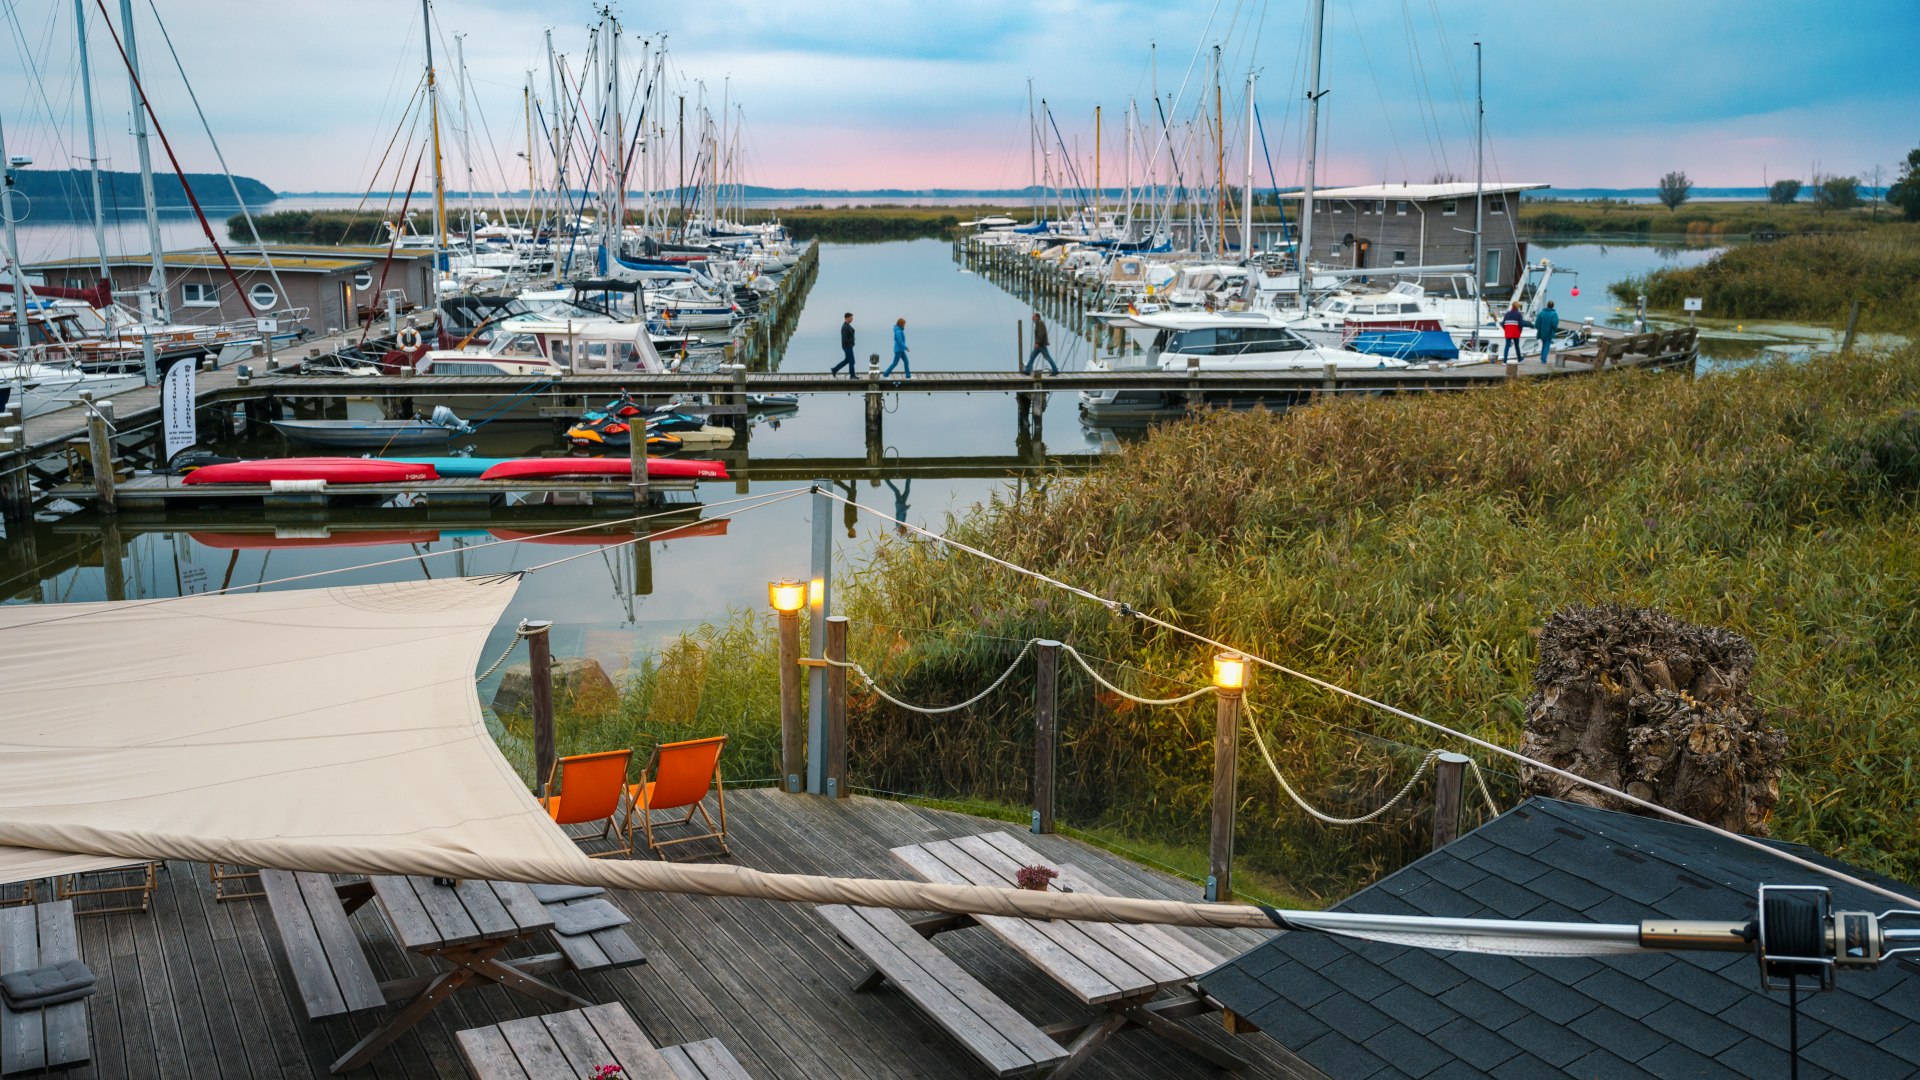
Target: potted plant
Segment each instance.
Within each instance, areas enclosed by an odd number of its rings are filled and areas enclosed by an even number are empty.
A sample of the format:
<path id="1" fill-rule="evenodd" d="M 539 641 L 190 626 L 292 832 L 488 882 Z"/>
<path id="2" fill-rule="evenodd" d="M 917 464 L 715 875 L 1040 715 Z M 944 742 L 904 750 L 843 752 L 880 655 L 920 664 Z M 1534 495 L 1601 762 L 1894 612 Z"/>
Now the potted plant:
<path id="1" fill-rule="evenodd" d="M 1042 865 L 1022 866 L 1016 873 L 1016 883 L 1019 888 L 1034 891 L 1046 891 L 1059 874 L 1058 870 Z"/>

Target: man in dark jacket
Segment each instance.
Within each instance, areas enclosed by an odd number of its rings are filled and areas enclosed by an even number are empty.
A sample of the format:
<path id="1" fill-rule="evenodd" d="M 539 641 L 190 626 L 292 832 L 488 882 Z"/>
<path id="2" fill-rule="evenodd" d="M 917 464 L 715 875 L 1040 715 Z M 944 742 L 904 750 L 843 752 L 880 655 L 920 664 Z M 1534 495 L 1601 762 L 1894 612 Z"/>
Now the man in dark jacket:
<path id="1" fill-rule="evenodd" d="M 1536 334 L 1541 346 L 1540 360 L 1543 365 L 1548 363 L 1549 357 L 1560 322 L 1560 317 L 1553 301 L 1548 301 L 1544 309 L 1539 312 L 1535 320 Z"/>
<path id="2" fill-rule="evenodd" d="M 856 374 L 854 349 L 855 335 L 852 313 L 845 313 L 840 334 L 844 358 L 831 369 L 830 374 L 836 374 L 844 366 L 847 370 L 849 379 L 856 379 Z"/>
<path id="3" fill-rule="evenodd" d="M 1040 314 L 1036 312 L 1032 316 L 1033 346 L 1023 368 L 1023 374 L 1032 374 L 1038 358 L 1044 357 L 1048 363 L 1053 374 L 1059 374 L 1059 368 L 1050 354 L 1048 332 Z"/>

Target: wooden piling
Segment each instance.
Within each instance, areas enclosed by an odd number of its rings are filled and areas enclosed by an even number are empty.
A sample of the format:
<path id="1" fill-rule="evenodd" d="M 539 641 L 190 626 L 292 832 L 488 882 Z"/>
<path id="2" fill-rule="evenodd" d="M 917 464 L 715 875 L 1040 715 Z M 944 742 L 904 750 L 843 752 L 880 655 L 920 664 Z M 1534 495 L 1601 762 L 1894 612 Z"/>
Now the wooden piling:
<path id="1" fill-rule="evenodd" d="M 826 659 L 836 662 L 826 668 L 827 696 L 826 759 L 825 763 L 826 793 L 830 798 L 843 799 L 849 796 L 846 780 L 846 748 L 847 668 L 838 665 L 846 661 L 848 619 L 844 616 L 831 616 L 826 619 Z"/>
<path id="2" fill-rule="evenodd" d="M 548 788 L 556 763 L 550 635 L 551 621 L 541 620 L 527 622 L 521 632 L 526 635 L 529 651 L 530 691 L 537 793 L 543 798 L 550 794 Z"/>
<path id="3" fill-rule="evenodd" d="M 1438 850 L 1458 837 L 1462 803 L 1465 768 L 1469 760 L 1466 756 L 1450 752 L 1442 752 L 1436 758 L 1436 778 L 1432 833 L 1432 850 Z"/>
<path id="4" fill-rule="evenodd" d="M 779 613 L 778 619 L 780 675 L 779 691 L 782 744 L 782 775 L 785 788 L 791 794 L 804 790 L 805 750 L 805 734 L 801 717 L 799 625 L 799 617 L 796 611 Z"/>
<path id="5" fill-rule="evenodd" d="M 1055 749 L 1057 734 L 1057 679 L 1060 642 L 1053 640 L 1040 640 L 1035 643 L 1036 671 L 1035 710 L 1035 756 L 1033 778 L 1033 805 L 1030 830 L 1037 834 L 1054 832 Z"/>
<path id="6" fill-rule="evenodd" d="M 1237 735 L 1243 702 L 1243 690 L 1222 688 L 1216 691 L 1216 728 L 1214 740 L 1214 763 L 1209 852 L 1209 875 L 1206 888 L 1206 900 L 1225 903 L 1232 899 L 1231 878 L 1234 827 L 1237 796 Z"/>
<path id="7" fill-rule="evenodd" d="M 89 454 L 98 508 L 101 513 L 109 515 L 117 513 L 115 468 L 107 419 L 100 411 L 111 403 L 102 403 L 89 410 L 87 422 Z"/>

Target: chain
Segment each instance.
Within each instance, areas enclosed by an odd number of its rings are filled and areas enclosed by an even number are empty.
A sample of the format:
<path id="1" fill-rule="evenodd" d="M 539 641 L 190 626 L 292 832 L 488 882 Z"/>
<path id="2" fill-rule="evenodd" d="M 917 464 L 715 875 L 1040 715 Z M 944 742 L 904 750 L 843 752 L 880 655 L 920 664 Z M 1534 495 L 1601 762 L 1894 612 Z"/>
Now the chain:
<path id="1" fill-rule="evenodd" d="M 1429 751 L 1404 786 L 1386 802 L 1366 815 L 1350 818 L 1339 818 L 1325 813 L 1309 804 L 1293 789 L 1279 769 L 1257 725 L 1252 722 L 1252 710 L 1248 708 L 1248 725 L 1263 758 L 1283 790 L 1295 804 L 1312 817 L 1326 824 L 1344 826 L 1368 823 L 1384 815 L 1404 800 L 1439 755 L 1439 750 Z"/>
<path id="2" fill-rule="evenodd" d="M 1208 685 L 1186 695 L 1164 699 L 1151 699 L 1132 694 L 1101 676 L 1077 650 L 1070 645 L 1062 644 L 1062 651 L 1074 659 L 1096 683 L 1128 700 L 1144 705 L 1157 706 L 1173 705 L 1193 700 L 1208 693 L 1215 692 L 1216 687 Z"/>
<path id="3" fill-rule="evenodd" d="M 877 684 L 869 673 L 857 663 L 827 659 L 821 661 L 829 666 L 850 670 L 872 691 L 887 701 L 900 708 L 928 715 L 938 715 L 958 711 L 973 705 L 986 698 L 1008 680 L 1032 651 L 1034 640 L 1029 638 L 1020 653 L 1008 667 L 992 684 L 975 696 L 957 704 L 940 707 L 928 707 L 915 705 L 901 700 L 888 693 Z"/>

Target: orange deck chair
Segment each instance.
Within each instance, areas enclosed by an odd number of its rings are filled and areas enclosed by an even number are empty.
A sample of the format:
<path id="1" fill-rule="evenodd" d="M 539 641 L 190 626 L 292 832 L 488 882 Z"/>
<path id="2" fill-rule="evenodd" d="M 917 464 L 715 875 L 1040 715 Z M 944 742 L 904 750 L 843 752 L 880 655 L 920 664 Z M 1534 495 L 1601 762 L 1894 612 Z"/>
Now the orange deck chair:
<path id="1" fill-rule="evenodd" d="M 631 748 L 560 758 L 547 779 L 548 795 L 540 801 L 560 826 L 605 821 L 600 838 L 604 839 L 611 833 L 623 846 L 605 852 L 589 853 L 594 858 L 632 854 L 630 817 L 625 835 L 613 827 L 626 787 L 626 776 L 632 757 Z M 575 836 L 576 842 L 596 838 Z M 553 782 L 557 775 L 561 785 L 556 789 Z"/>
<path id="2" fill-rule="evenodd" d="M 648 849 L 665 859 L 664 847 L 707 839 L 717 839 L 723 853 L 728 853 L 723 781 L 718 759 L 727 741 L 726 735 L 707 738 L 659 744 L 643 768 L 640 783 L 628 787 L 627 847 L 633 849 L 634 814 L 640 815 Z M 655 840 L 653 814 L 656 810 L 688 809 L 685 819 L 662 824 L 691 825 L 696 814 L 704 818 L 709 832 L 666 840 Z M 705 810 L 704 799 L 710 788 L 717 797 L 718 821 Z"/>

